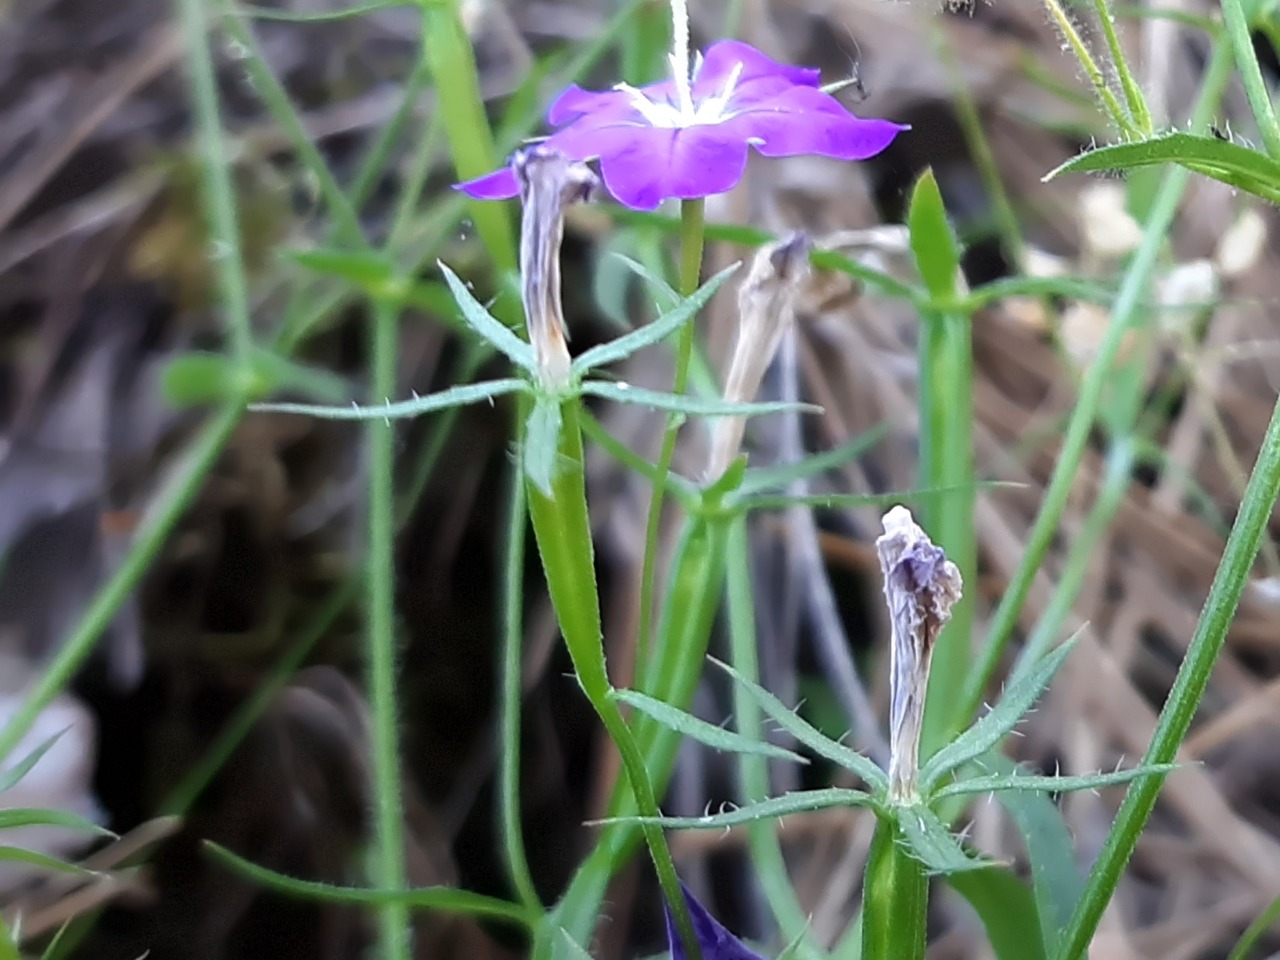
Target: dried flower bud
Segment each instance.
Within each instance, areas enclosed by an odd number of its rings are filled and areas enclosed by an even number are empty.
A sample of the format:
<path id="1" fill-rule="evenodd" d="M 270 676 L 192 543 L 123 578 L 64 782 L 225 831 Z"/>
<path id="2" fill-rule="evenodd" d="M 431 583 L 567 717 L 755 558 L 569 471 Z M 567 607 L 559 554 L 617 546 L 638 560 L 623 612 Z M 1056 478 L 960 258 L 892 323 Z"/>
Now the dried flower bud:
<path id="1" fill-rule="evenodd" d="M 568 385 L 571 360 L 567 345 L 568 335 L 561 304 L 560 256 L 566 207 L 574 203 L 589 200 L 599 182 L 594 174 L 584 163 L 570 161 L 554 151 L 536 146 L 516 154 L 513 164 L 520 187 L 523 210 L 520 251 L 523 302 L 530 341 L 534 351 L 540 382 L 546 389 L 557 390 Z"/>
<path id="2" fill-rule="evenodd" d="M 748 402 L 754 399 L 765 374 L 794 318 L 796 298 L 809 274 L 809 259 L 812 243 L 802 232 L 796 232 L 786 240 L 761 248 L 754 259 L 749 273 L 740 287 L 738 301 L 740 324 L 725 383 L 724 399 L 731 402 Z M 745 427 L 744 417 L 726 417 L 716 422 L 706 479 L 713 481 L 721 477 L 739 451 Z"/>
<path id="3" fill-rule="evenodd" d="M 917 800 L 918 751 L 933 648 L 963 590 L 958 568 L 947 559 L 944 551 L 933 544 L 905 507 L 897 505 L 883 516 L 884 534 L 875 541 L 884 579 L 884 591 L 891 621 L 890 737 L 889 796 L 892 802 L 909 803 Z"/>

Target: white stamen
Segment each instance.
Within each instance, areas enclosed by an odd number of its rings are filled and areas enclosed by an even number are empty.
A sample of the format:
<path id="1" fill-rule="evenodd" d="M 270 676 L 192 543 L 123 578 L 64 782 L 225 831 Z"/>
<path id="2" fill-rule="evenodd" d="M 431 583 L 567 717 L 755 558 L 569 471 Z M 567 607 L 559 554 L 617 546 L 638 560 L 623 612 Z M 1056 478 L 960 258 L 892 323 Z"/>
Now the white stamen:
<path id="1" fill-rule="evenodd" d="M 689 58 L 690 34 L 687 0 L 671 0 L 672 20 L 672 49 L 670 61 L 681 112 L 688 116 L 693 116 L 694 110 L 691 88 L 691 78 Z"/>

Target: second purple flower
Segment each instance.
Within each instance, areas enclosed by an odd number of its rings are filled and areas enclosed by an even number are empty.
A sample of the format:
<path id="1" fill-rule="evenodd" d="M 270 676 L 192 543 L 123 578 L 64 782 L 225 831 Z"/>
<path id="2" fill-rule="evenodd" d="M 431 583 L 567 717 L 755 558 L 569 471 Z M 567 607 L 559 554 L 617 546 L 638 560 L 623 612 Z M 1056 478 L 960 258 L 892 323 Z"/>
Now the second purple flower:
<path id="1" fill-rule="evenodd" d="M 749 145 L 765 156 L 819 155 L 842 160 L 862 160 L 882 152 L 905 127 L 888 120 L 855 118 L 832 96 L 820 89 L 819 71 L 781 64 L 746 43 L 726 39 L 712 45 L 696 62 L 688 81 L 678 77 L 637 88 L 622 83 L 611 91 L 591 92 L 572 85 L 555 100 L 548 112 L 548 124 L 558 128 L 545 143 L 572 160 L 599 160 L 602 178 L 608 190 L 622 205 L 649 211 L 668 198 L 693 199 L 725 192 L 736 186 L 745 172 Z M 514 171 L 507 167 L 457 186 L 476 199 L 507 199 L 519 194 Z"/>

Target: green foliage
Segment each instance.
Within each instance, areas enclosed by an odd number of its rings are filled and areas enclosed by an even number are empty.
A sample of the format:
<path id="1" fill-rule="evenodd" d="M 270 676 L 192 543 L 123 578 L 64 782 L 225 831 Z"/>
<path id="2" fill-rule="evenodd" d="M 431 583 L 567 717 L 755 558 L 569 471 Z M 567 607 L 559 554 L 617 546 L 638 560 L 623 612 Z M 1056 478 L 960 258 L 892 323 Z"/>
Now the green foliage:
<path id="1" fill-rule="evenodd" d="M 1280 203 L 1280 161 L 1260 152 L 1220 138 L 1183 132 L 1173 132 L 1148 139 L 1099 147 L 1073 158 L 1046 174 L 1044 180 L 1050 180 L 1067 173 L 1082 172 L 1120 171 L 1173 163 L 1274 203 Z"/>

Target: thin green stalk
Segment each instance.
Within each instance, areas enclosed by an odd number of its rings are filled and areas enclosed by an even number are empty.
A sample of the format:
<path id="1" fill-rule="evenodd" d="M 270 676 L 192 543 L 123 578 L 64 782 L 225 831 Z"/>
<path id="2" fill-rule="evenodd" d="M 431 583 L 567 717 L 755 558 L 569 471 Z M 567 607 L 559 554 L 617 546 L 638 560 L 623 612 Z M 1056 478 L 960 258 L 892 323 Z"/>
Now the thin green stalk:
<path id="1" fill-rule="evenodd" d="M 458 0 L 423 0 L 424 31 L 423 40 L 439 94 L 438 105 L 458 176 L 463 180 L 479 177 L 495 169 L 497 158 L 492 132 L 485 111 L 472 47 L 462 20 Z M 504 204 L 470 200 L 467 207 L 479 235 L 499 271 L 511 275 L 517 271 L 516 248 L 510 220 Z"/>
<path id="2" fill-rule="evenodd" d="M 1243 500 L 1196 629 L 1187 652 L 1161 713 L 1143 764 L 1163 764 L 1173 762 L 1193 720 L 1226 637 L 1280 491 L 1280 401 L 1277 401 Z M 1085 955 L 1099 922 L 1154 807 L 1165 776 L 1139 778 L 1129 790 L 1106 841 L 1092 869 L 1083 894 L 1063 935 L 1059 960 L 1074 960 Z"/>
<path id="3" fill-rule="evenodd" d="M 0 760 L 10 755 L 42 711 L 56 695 L 69 685 L 82 665 L 92 652 L 99 637 L 114 619 L 121 605 L 141 580 L 185 510 L 193 500 L 243 414 L 243 402 L 227 402 L 213 413 L 193 440 L 147 510 L 125 559 L 108 582 L 100 589 L 72 632 L 53 659 L 43 670 L 19 709 L 0 732 Z"/>
<path id="4" fill-rule="evenodd" d="M 1095 9 L 1123 90 L 1125 94 L 1130 116 L 1139 133 L 1148 137 L 1153 135 L 1154 129 L 1151 114 L 1141 89 L 1130 69 L 1116 30 L 1113 15 L 1110 10 L 1109 0 L 1094 0 Z"/>
<path id="5" fill-rule="evenodd" d="M 972 630 L 977 563 L 973 516 L 976 491 L 973 452 L 973 360 L 970 316 L 958 310 L 924 317 L 920 335 L 920 446 L 919 482 L 922 489 L 944 488 L 958 491 L 927 499 L 923 505 L 924 525 L 960 570 L 966 589 L 952 611 L 951 619 L 935 648 L 921 743 L 921 757 L 926 758 L 949 738 L 956 711 L 955 691 L 969 669 L 972 652 Z"/>
<path id="6" fill-rule="evenodd" d="M 404 848 L 402 794 L 396 699 L 396 675 L 394 517 L 394 427 L 390 421 L 371 420 L 366 425 L 369 465 L 369 517 L 367 583 L 368 690 L 372 713 L 374 808 L 376 852 L 373 871 L 376 885 L 387 890 L 404 889 L 407 883 Z M 395 393 L 398 341 L 398 320 L 395 306 L 381 301 L 373 307 L 371 338 L 372 375 L 371 402 L 377 404 Z M 387 902 L 378 912 L 382 960 L 411 960 L 411 932 L 408 906 L 402 902 Z"/>
<path id="7" fill-rule="evenodd" d="M 228 338 L 241 363 L 248 366 L 253 345 L 253 334 L 241 248 L 241 238 L 226 146 L 221 127 L 216 78 L 208 41 L 204 0 L 179 0 L 179 10 L 190 67 L 191 92 L 198 131 L 203 179 L 203 200 L 222 307 L 225 312 Z"/>
<path id="8" fill-rule="evenodd" d="M 778 825 L 771 821 L 757 820 L 748 824 L 748 845 L 756 877 L 785 940 L 796 943 L 795 960 L 822 960 L 825 954 L 809 935 L 809 919 L 796 897 L 778 836 Z M 727 576 L 731 656 L 734 668 L 749 681 L 758 682 L 759 671 L 756 628 L 752 594 L 746 519 L 738 516 L 730 528 L 726 552 L 730 560 Z M 743 798 L 748 801 L 762 800 L 769 796 L 768 764 L 764 756 L 742 755 L 739 759 L 739 780 Z M 733 713 L 737 731 L 748 739 L 763 741 L 764 735 L 759 707 L 741 685 L 735 685 Z"/>
<path id="9" fill-rule="evenodd" d="M 520 774 L 523 649 L 523 604 L 522 591 L 524 571 L 525 539 L 528 516 L 523 466 L 518 454 L 513 469 L 504 565 L 503 648 L 501 699 L 500 817 L 507 872 L 521 903 L 533 911 L 541 912 L 542 906 L 530 870 L 524 842 L 520 809 Z"/>
<path id="10" fill-rule="evenodd" d="M 529 485 L 527 503 L 551 597 L 579 682 L 618 751 L 640 815 L 655 818 L 660 812 L 643 756 L 612 695 L 605 659 L 590 520 L 586 501 L 584 460 L 577 399 L 562 404 L 558 465 L 549 495 Z M 642 828 L 663 894 L 671 908 L 689 960 L 700 960 L 700 949 L 680 887 L 673 860 L 662 830 L 651 823 Z"/>
<path id="11" fill-rule="evenodd" d="M 1267 151 L 1273 158 L 1280 159 L 1280 124 L 1252 42 L 1250 27 L 1245 13 L 1243 0 L 1221 0 L 1222 15 L 1235 62 L 1253 113 Z"/>
<path id="12" fill-rule="evenodd" d="M 1048 12 L 1074 54 L 1081 64 L 1104 108 L 1119 128 L 1128 136 L 1141 136 L 1141 132 L 1121 106 L 1107 82 L 1105 76 L 1071 20 L 1058 0 L 1044 0 Z"/>
<path id="13" fill-rule="evenodd" d="M 1151 211 L 1142 240 L 1129 265 L 1111 311 L 1111 321 L 1093 362 L 1081 380 L 1079 396 L 1072 412 L 1055 469 L 1031 531 L 1023 558 L 1007 587 L 993 617 L 987 639 L 968 676 L 954 720 L 956 733 L 967 723 L 984 700 L 986 689 L 1006 650 L 1035 577 L 1056 534 L 1092 429 L 1112 376 L 1121 341 L 1143 316 L 1145 293 L 1189 179 L 1189 173 L 1182 167 L 1168 168 Z M 1201 126 L 1215 109 L 1231 76 L 1231 58 L 1225 45 L 1216 44 L 1192 123 Z"/>
<path id="14" fill-rule="evenodd" d="M 336 223 L 335 228 L 342 240 L 363 249 L 369 246 L 352 203 L 335 179 L 327 163 L 309 134 L 288 93 L 268 65 L 254 33 L 244 22 L 234 5 L 224 0 L 219 1 L 223 24 L 227 34 L 248 53 L 244 60 L 245 68 L 258 96 L 289 139 L 300 160 L 315 181 L 317 187 Z M 183 0 L 184 4 L 194 3 L 203 9 L 204 5 L 196 0 Z"/>
<path id="15" fill-rule="evenodd" d="M 668 417 L 657 465 L 656 480 L 652 486 L 646 524 L 645 545 L 642 563 L 636 648 L 636 676 L 642 675 L 652 644 L 651 632 L 653 600 L 662 510 L 667 480 L 682 419 L 673 414 Z M 681 208 L 680 248 L 680 268 L 677 292 L 683 297 L 689 297 L 697 290 L 701 274 L 705 229 L 705 202 L 701 199 L 682 201 Z M 687 387 L 690 364 L 693 353 L 696 322 L 690 322 L 679 332 L 672 392 L 681 395 Z"/>

